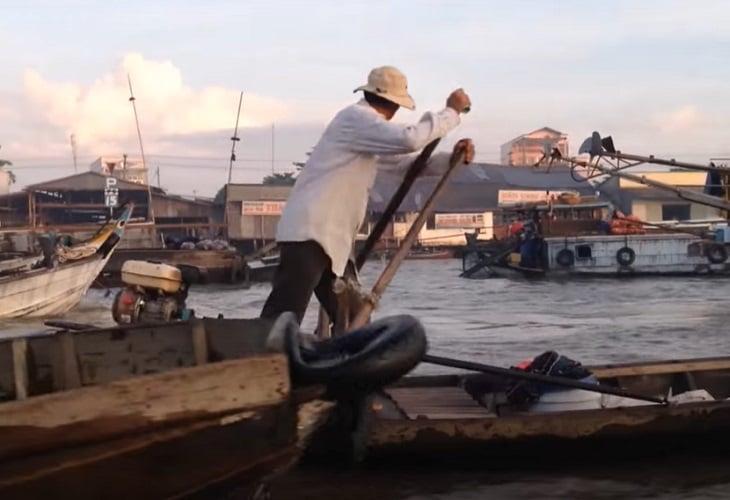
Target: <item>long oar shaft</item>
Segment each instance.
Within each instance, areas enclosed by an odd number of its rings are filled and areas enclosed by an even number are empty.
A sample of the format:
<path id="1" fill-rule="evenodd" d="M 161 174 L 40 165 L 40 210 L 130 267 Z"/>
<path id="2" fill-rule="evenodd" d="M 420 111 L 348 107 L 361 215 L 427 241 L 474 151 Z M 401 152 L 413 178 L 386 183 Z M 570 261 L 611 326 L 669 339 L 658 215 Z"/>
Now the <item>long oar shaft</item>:
<path id="1" fill-rule="evenodd" d="M 587 383 L 572 379 L 539 374 L 513 369 L 509 369 L 473 362 L 431 355 L 424 355 L 422 361 L 428 363 L 448 367 L 480 372 L 512 378 L 541 382 L 554 385 L 575 388 L 605 394 L 615 395 L 633 399 L 642 400 L 659 404 L 668 404 L 666 399 L 651 396 L 635 394 L 626 391 L 622 389 L 613 387 Z"/>

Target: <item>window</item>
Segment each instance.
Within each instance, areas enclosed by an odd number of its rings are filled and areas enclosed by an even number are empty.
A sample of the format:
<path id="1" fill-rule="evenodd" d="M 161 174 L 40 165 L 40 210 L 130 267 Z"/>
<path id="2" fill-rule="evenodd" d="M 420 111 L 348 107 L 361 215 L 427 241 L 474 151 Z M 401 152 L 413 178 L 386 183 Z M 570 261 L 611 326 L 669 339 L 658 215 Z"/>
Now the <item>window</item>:
<path id="1" fill-rule="evenodd" d="M 576 260 L 588 260 L 592 259 L 592 249 L 590 245 L 576 245 L 575 249 L 576 255 Z"/>
<path id="2" fill-rule="evenodd" d="M 691 218 L 691 204 L 662 204 L 662 220 L 687 220 Z"/>
<path id="3" fill-rule="evenodd" d="M 700 242 L 692 242 L 694 243 L 690 243 L 687 247 L 687 256 L 692 257 L 697 257 L 702 256 L 703 252 L 702 251 L 702 243 Z"/>

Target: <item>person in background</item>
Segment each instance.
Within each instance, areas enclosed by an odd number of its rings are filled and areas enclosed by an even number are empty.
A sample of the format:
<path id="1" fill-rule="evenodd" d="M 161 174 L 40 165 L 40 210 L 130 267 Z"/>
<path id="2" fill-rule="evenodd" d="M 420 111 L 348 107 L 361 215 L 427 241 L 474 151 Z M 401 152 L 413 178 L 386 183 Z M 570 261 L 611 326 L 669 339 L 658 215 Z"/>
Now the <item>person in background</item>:
<path id="1" fill-rule="evenodd" d="M 445 107 L 438 112 L 426 112 L 418 122 L 410 124 L 393 123 L 392 119 L 400 107 L 415 110 L 415 104 L 408 91 L 407 80 L 402 72 L 391 66 L 383 66 L 371 70 L 366 84 L 354 90 L 363 92 L 363 98 L 338 112 L 326 128 L 293 186 L 277 227 L 276 238 L 280 253 L 280 262 L 274 276 L 271 291 L 261 313 L 262 318 L 274 319 L 284 312 L 295 312 L 300 325 L 313 292 L 332 320 L 336 317 L 337 302 L 333 287 L 336 277 L 344 276 L 347 268 L 352 265 L 350 258 L 357 233 L 365 217 L 370 191 L 379 168 L 404 173 L 422 148 L 435 139 L 444 137 L 459 125 L 461 113 L 467 111 L 471 103 L 467 94 L 461 89 L 453 91 L 447 98 Z M 446 172 L 451 154 L 444 153 L 431 156 L 425 174 L 438 175 Z M 454 153 L 464 153 L 464 163 L 473 161 L 474 147 L 471 139 L 462 139 L 454 146 Z"/>

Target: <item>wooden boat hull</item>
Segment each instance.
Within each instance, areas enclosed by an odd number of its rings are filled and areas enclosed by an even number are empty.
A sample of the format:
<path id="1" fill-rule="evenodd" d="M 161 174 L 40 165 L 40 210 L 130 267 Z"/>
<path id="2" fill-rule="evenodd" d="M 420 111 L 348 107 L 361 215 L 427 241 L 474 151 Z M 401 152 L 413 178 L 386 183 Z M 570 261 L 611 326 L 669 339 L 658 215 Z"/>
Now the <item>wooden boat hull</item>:
<path id="1" fill-rule="evenodd" d="M 244 418 L 227 425 L 214 425 L 198 429 L 193 426 L 185 426 L 130 438 L 124 438 L 62 452 L 44 457 L 40 460 L 16 461 L 11 468 L 0 468 L 0 476 L 14 478 L 0 480 L 0 494 L 7 499 L 48 498 L 61 491 L 70 498 L 83 499 L 107 498 L 111 499 L 148 498 L 187 498 L 196 494 L 210 494 L 211 490 L 236 489 L 251 493 L 264 481 L 296 463 L 299 451 L 293 438 L 296 434 L 296 414 L 281 408 L 270 408 L 256 412 L 255 418 Z"/>
<path id="2" fill-rule="evenodd" d="M 121 287 L 121 267 L 128 260 L 148 260 L 162 262 L 173 266 L 182 265 L 195 267 L 200 270 L 199 279 L 192 284 L 219 283 L 233 283 L 243 281 L 245 265 L 242 258 L 236 251 L 228 250 L 204 250 L 137 248 L 122 248 L 117 251 L 103 268 L 100 279 L 94 286 L 101 287 Z"/>
<path id="3" fill-rule="evenodd" d="M 74 498 L 177 498 L 224 487 L 255 488 L 259 483 L 295 464 L 301 451 L 299 414 L 305 401 L 318 401 L 320 388 L 291 389 L 288 360 L 284 354 L 267 352 L 266 343 L 272 323 L 261 320 L 198 319 L 186 322 L 43 333 L 0 339 L 0 401 L 0 427 L 0 498 L 42 498 L 55 490 Z M 307 425 L 317 425 L 316 414 Z"/>
<path id="4" fill-rule="evenodd" d="M 74 263 L 67 264 L 51 269 L 39 269 L 31 271 L 0 281 L 0 319 L 6 319 L 26 317 L 40 317 L 64 314 L 76 306 L 101 271 L 106 261 L 103 257 L 99 256 L 93 258 Z"/>
<path id="5" fill-rule="evenodd" d="M 320 461 L 352 459 L 370 464 L 402 463 L 417 464 L 434 463 L 491 468 L 536 465 L 540 467 L 552 467 L 557 463 L 579 465 L 595 462 L 652 457 L 673 453 L 725 453 L 730 441 L 730 358 L 707 359 L 589 367 L 602 383 L 619 384 L 634 393 L 666 396 L 670 386 L 674 394 L 702 387 L 714 396 L 714 401 L 690 402 L 667 406 L 645 403 L 614 408 L 541 412 L 510 410 L 508 405 L 498 414 L 479 404 L 460 385 L 463 376 L 452 375 L 407 378 L 400 383 L 353 405 L 342 405 L 318 438 L 309 460 Z M 354 433 L 343 434 L 341 424 L 349 420 L 357 420 Z"/>
<path id="6" fill-rule="evenodd" d="M 117 220 L 109 223 L 95 236 L 83 244 L 73 247 L 62 247 L 57 250 L 64 259 L 51 268 L 41 268 L 11 275 L 0 279 L 0 319 L 6 319 L 28 317 L 40 317 L 63 314 L 75 307 L 100 273 L 113 254 L 123 235 L 125 226 L 133 211 L 133 205 L 130 205 Z"/>
<path id="7" fill-rule="evenodd" d="M 449 251 L 442 251 L 440 252 L 413 252 L 408 254 L 405 259 L 408 260 L 436 260 L 453 259 L 453 254 Z"/>

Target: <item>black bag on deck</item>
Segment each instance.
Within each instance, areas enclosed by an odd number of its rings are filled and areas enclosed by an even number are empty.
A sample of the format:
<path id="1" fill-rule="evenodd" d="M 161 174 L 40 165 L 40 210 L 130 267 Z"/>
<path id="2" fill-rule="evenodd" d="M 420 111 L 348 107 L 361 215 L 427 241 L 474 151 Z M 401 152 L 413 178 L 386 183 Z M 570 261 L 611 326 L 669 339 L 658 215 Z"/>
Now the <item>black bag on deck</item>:
<path id="1" fill-rule="evenodd" d="M 512 367 L 514 369 L 544 375 L 581 380 L 591 376 L 591 372 L 585 368 L 578 362 L 552 351 L 547 351 L 536 357 L 528 366 L 521 368 Z M 540 396 L 549 390 L 553 390 L 559 387 L 552 384 L 542 382 L 523 380 L 516 380 L 507 387 L 506 395 L 511 404 L 521 407 L 525 407 L 539 400 Z"/>

